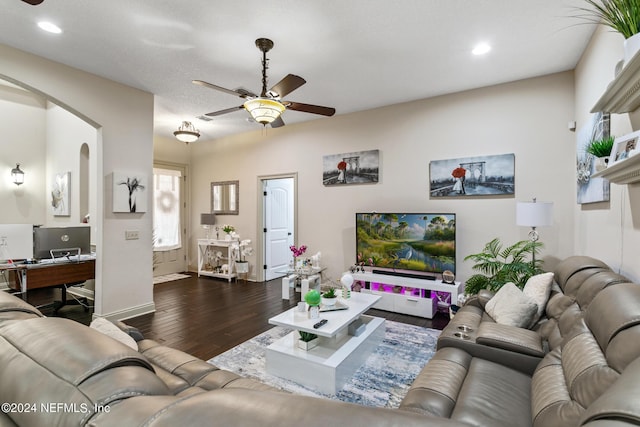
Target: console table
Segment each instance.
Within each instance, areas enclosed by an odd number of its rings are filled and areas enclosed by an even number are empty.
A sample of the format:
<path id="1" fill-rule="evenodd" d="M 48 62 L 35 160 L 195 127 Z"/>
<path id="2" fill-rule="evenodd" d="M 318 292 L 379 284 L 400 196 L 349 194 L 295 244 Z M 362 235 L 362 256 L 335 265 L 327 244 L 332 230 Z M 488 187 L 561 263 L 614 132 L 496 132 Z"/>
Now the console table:
<path id="1" fill-rule="evenodd" d="M 203 275 L 206 276 L 226 279 L 230 282 L 236 275 L 234 268 L 237 254 L 233 247 L 238 244 L 238 240 L 198 239 L 198 277 Z M 222 265 L 211 266 L 209 262 L 212 253 L 219 252 L 223 253 L 220 261 Z M 221 267 L 226 264 L 228 269 L 224 270 Z"/>
<path id="2" fill-rule="evenodd" d="M 404 288 L 401 293 L 394 293 L 370 289 L 369 283 L 380 283 L 427 291 L 434 291 L 447 292 L 451 294 L 451 304 L 457 304 L 458 296 L 464 293 L 464 283 L 456 282 L 451 284 L 445 283 L 441 280 L 419 279 L 415 278 L 367 272 L 362 273 L 344 273 L 349 274 L 357 281 L 364 281 L 367 289 L 362 289 L 361 292 L 377 295 L 381 297 L 379 302 L 373 307 L 378 309 L 429 318 L 432 318 L 437 308 L 437 301 L 420 292 L 420 295 L 416 295 L 413 291 L 408 292 Z"/>

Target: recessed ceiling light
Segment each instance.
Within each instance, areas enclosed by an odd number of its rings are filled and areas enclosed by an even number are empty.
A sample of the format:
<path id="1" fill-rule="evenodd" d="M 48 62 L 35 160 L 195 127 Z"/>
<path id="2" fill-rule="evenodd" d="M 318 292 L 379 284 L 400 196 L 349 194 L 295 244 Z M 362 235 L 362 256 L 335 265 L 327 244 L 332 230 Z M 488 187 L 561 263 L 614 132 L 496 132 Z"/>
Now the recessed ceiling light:
<path id="1" fill-rule="evenodd" d="M 480 43 L 473 48 L 472 53 L 475 55 L 482 55 L 487 53 L 491 50 L 491 46 L 490 46 L 486 43 Z"/>
<path id="2" fill-rule="evenodd" d="M 62 32 L 61 28 L 54 24 L 50 22 L 44 21 L 42 21 L 37 24 L 39 28 L 43 30 L 51 33 L 58 34 L 62 33 Z"/>

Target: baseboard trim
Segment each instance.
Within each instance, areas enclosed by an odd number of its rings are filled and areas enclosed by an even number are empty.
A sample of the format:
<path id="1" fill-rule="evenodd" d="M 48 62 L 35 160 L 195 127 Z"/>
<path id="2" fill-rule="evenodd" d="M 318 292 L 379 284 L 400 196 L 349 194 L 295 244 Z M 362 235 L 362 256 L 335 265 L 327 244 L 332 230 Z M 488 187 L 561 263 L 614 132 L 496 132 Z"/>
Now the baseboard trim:
<path id="1" fill-rule="evenodd" d="M 98 317 L 102 317 L 107 319 L 111 321 L 124 320 L 155 312 L 156 311 L 154 302 L 150 302 L 150 303 L 128 308 L 123 310 L 118 311 L 106 314 L 102 316 L 93 315 L 94 318 Z"/>

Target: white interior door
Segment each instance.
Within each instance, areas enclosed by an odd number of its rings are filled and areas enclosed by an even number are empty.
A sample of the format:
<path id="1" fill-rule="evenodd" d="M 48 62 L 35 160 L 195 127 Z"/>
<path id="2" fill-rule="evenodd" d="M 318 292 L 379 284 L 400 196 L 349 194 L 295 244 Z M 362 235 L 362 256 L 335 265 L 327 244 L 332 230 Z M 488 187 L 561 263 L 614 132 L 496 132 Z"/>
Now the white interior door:
<path id="1" fill-rule="evenodd" d="M 185 175 L 185 166 L 179 166 L 162 164 L 154 166 L 153 194 L 154 236 L 153 275 L 157 276 L 187 271 L 186 250 L 186 224 Z"/>
<path id="2" fill-rule="evenodd" d="M 264 199 L 265 249 L 265 279 L 269 280 L 284 276 L 281 271 L 287 267 L 292 256 L 289 247 L 294 244 L 294 232 L 295 228 L 294 215 L 295 196 L 294 191 L 294 178 L 276 178 L 263 180 Z"/>

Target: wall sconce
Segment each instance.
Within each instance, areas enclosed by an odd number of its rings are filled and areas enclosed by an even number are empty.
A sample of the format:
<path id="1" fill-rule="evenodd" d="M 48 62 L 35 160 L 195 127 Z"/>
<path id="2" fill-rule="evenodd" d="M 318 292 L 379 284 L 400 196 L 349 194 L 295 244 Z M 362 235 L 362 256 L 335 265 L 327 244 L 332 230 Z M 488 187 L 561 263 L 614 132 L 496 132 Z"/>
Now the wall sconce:
<path id="1" fill-rule="evenodd" d="M 11 170 L 11 174 L 12 178 L 14 184 L 18 185 L 18 186 L 24 183 L 24 172 L 20 169 L 20 165 L 16 163 L 16 167 Z"/>

